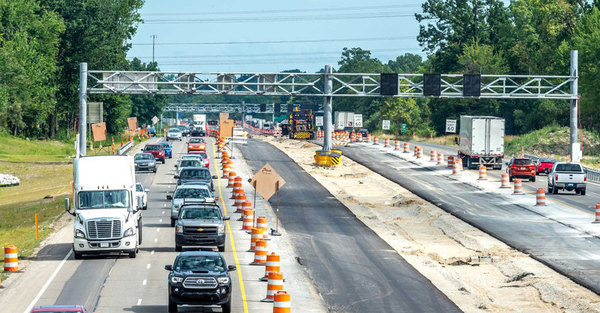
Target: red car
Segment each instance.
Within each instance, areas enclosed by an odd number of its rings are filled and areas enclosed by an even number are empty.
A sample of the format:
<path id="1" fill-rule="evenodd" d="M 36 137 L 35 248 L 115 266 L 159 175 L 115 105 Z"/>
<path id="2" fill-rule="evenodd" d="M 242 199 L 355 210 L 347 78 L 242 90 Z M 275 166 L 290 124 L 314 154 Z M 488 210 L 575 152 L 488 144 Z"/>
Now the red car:
<path id="1" fill-rule="evenodd" d="M 532 159 L 530 158 L 512 158 L 507 165 L 508 165 L 507 172 L 509 175 L 509 180 L 513 182 L 513 178 L 527 178 L 534 183 L 536 179 L 536 169 Z"/>
<path id="2" fill-rule="evenodd" d="M 86 313 L 86 311 L 84 307 L 79 305 L 49 305 L 45 306 L 37 306 L 32 309 L 31 313 L 43 312 L 48 313 L 64 313 L 71 312 Z"/>
<path id="3" fill-rule="evenodd" d="M 536 170 L 536 174 L 544 173 L 548 174 L 551 170 L 553 166 L 557 161 L 556 159 L 550 158 L 539 158 L 535 163 Z"/>
<path id="4" fill-rule="evenodd" d="M 148 144 L 145 146 L 143 151 L 147 153 L 151 153 L 153 155 L 155 159 L 161 161 L 164 165 L 165 161 L 165 155 L 166 155 L 165 151 L 165 147 L 161 144 Z"/>

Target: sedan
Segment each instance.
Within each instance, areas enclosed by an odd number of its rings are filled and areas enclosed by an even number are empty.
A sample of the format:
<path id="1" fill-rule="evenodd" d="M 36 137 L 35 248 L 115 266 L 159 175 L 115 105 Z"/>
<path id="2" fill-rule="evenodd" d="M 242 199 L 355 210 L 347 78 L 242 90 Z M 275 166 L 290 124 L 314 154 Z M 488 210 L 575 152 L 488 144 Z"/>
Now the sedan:
<path id="1" fill-rule="evenodd" d="M 150 153 L 137 153 L 134 157 L 135 170 L 138 171 L 149 171 L 156 172 L 157 170 L 157 164 L 154 156 Z"/>
<path id="2" fill-rule="evenodd" d="M 167 141 L 172 140 L 182 140 L 182 134 L 181 130 L 176 128 L 171 128 L 167 133 L 166 139 Z"/>
<path id="3" fill-rule="evenodd" d="M 164 165 L 165 161 L 165 155 L 164 146 L 157 144 L 149 144 L 145 146 L 143 151 L 147 153 L 151 153 L 154 157 L 155 159 L 161 161 Z"/>
<path id="4" fill-rule="evenodd" d="M 144 189 L 143 185 L 140 183 L 136 183 L 136 196 L 141 196 L 142 200 L 142 209 L 146 210 L 147 208 L 147 194 L 149 191 L 149 189 Z"/>
<path id="5" fill-rule="evenodd" d="M 189 139 L 188 143 L 188 147 L 187 149 L 188 153 L 192 152 L 193 151 L 202 151 L 202 152 L 206 151 L 206 144 L 203 138 L 195 137 L 193 137 Z"/>
<path id="6" fill-rule="evenodd" d="M 536 161 L 535 165 L 536 169 L 536 174 L 544 173 L 547 174 L 551 171 L 553 166 L 557 161 L 556 159 L 550 158 L 540 158 Z"/>

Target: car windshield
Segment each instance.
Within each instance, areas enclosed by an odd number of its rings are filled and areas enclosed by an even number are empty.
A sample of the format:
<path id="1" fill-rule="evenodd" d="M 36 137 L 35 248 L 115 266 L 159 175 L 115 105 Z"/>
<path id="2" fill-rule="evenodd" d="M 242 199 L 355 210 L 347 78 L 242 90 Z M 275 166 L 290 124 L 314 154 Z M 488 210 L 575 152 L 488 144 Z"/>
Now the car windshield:
<path id="1" fill-rule="evenodd" d="M 219 209 L 211 207 L 207 208 L 195 207 L 185 207 L 181 210 L 180 215 L 180 219 L 220 219 Z"/>
<path id="2" fill-rule="evenodd" d="M 556 161 L 556 159 L 546 158 L 542 158 L 541 157 L 540 162 L 545 163 L 555 163 Z"/>
<path id="3" fill-rule="evenodd" d="M 200 138 L 191 138 L 189 141 L 189 143 L 204 143 L 204 140 Z"/>
<path id="4" fill-rule="evenodd" d="M 532 160 L 530 159 L 515 159 L 514 162 L 514 164 L 519 165 L 530 165 L 532 164 Z"/>
<path id="5" fill-rule="evenodd" d="M 556 171 L 561 171 L 568 172 L 572 171 L 573 172 L 581 172 L 581 166 L 578 164 L 558 164 L 556 167 Z"/>
<path id="6" fill-rule="evenodd" d="M 214 256 L 182 256 L 176 259 L 174 266 L 174 270 L 179 272 L 196 271 L 204 271 L 221 272 L 225 272 L 226 265 L 223 259 L 220 256 L 216 255 Z"/>
<path id="7" fill-rule="evenodd" d="M 177 189 L 175 193 L 174 198 L 178 199 L 183 198 L 206 198 L 211 197 L 210 193 L 209 193 L 208 189 L 198 188 L 179 188 L 181 189 Z"/>
<path id="8" fill-rule="evenodd" d="M 163 146 L 161 145 L 148 145 L 143 149 L 146 151 L 159 150 L 163 150 Z"/>
<path id="9" fill-rule="evenodd" d="M 202 166 L 199 160 L 195 159 L 185 159 L 187 160 L 182 160 L 180 164 L 180 167 L 200 167 Z"/>
<path id="10" fill-rule="evenodd" d="M 134 157 L 135 160 L 153 160 L 154 158 L 152 154 L 147 154 L 143 153 L 145 154 L 136 154 Z"/>
<path id="11" fill-rule="evenodd" d="M 136 191 L 140 192 L 144 191 L 143 188 L 144 187 L 140 184 L 136 184 Z"/>
<path id="12" fill-rule="evenodd" d="M 113 208 L 124 208 L 128 207 L 129 203 L 129 198 L 128 194 L 126 190 L 106 190 L 104 191 L 82 191 L 78 193 L 79 209 Z"/>
<path id="13" fill-rule="evenodd" d="M 180 177 L 180 178 L 185 179 L 204 179 L 206 180 L 211 178 L 210 172 L 208 170 L 200 169 L 186 169 L 181 172 Z"/>

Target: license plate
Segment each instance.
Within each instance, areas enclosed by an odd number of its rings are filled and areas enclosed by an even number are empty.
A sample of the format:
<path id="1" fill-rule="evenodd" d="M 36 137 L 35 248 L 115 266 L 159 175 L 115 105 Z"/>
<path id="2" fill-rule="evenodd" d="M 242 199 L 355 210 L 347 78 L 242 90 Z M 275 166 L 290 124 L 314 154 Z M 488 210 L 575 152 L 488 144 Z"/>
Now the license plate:
<path id="1" fill-rule="evenodd" d="M 107 248 L 109 247 L 109 243 L 105 242 L 101 242 L 100 245 L 101 248 Z"/>
<path id="2" fill-rule="evenodd" d="M 520 167 L 520 170 L 526 170 L 526 168 L 524 167 Z"/>

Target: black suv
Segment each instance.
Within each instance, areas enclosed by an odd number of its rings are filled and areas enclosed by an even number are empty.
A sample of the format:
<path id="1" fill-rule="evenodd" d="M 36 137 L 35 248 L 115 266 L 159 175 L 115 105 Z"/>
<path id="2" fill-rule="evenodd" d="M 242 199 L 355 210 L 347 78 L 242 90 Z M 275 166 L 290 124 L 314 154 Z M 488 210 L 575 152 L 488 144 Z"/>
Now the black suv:
<path id="1" fill-rule="evenodd" d="M 168 280 L 168 290 L 169 294 L 168 307 L 168 312 L 177 312 L 178 305 L 220 305 L 224 313 L 231 313 L 231 296 L 232 284 L 229 272 L 237 270 L 234 265 L 227 266 L 225 259 L 220 253 L 209 251 L 187 251 L 179 254 L 176 258 L 173 265 L 166 265 L 165 269 L 169 271 Z"/>
<path id="2" fill-rule="evenodd" d="M 225 222 L 230 217 L 222 215 L 220 207 L 215 202 L 204 202 L 202 203 L 189 203 L 185 202 L 179 209 L 179 213 L 175 227 L 175 244 L 176 251 L 182 251 L 183 246 L 217 246 L 219 251 L 222 252 L 225 250 Z"/>

